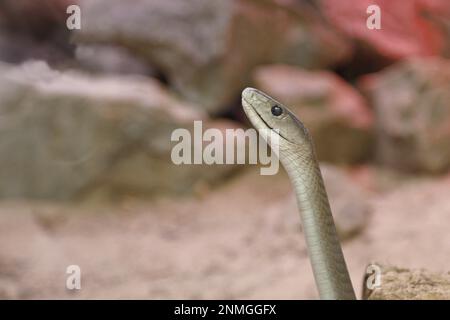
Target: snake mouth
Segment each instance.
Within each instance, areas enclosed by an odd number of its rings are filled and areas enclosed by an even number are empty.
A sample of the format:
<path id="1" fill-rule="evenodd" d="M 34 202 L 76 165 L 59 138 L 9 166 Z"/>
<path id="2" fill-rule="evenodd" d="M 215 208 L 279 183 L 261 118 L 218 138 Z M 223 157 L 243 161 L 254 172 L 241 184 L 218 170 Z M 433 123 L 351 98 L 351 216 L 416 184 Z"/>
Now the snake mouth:
<path id="1" fill-rule="evenodd" d="M 251 105 L 244 97 L 243 99 L 252 109 L 254 113 L 258 116 L 259 120 L 260 120 L 264 123 L 266 127 L 272 130 L 273 130 L 273 126 L 272 128 L 259 114 L 253 105 Z"/>
<path id="2" fill-rule="evenodd" d="M 289 140 L 280 133 L 278 129 L 275 129 L 266 122 L 257 111 L 255 107 L 247 100 L 243 97 L 243 100 L 247 106 L 248 107 L 243 109 L 251 110 L 266 127 L 277 134 L 278 136 L 284 140 L 289 141 Z M 245 105 L 244 107 L 246 107 Z M 251 108 L 248 108 L 249 107 Z"/>

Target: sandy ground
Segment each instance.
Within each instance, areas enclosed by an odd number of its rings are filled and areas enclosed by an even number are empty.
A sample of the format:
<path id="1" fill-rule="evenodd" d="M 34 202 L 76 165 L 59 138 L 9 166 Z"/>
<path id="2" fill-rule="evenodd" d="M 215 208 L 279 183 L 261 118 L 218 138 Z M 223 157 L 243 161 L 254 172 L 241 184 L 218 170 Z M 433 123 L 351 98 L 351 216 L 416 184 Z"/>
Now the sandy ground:
<path id="1" fill-rule="evenodd" d="M 144 202 L 130 199 L 113 207 L 69 206 L 49 204 L 3 202 L 0 206 L 0 298 L 141 298 L 162 299 L 166 298 L 235 299 L 316 299 L 317 295 L 297 213 L 286 212 L 286 201 L 292 196 L 289 181 L 284 174 L 273 176 L 260 176 L 255 168 L 232 180 L 222 187 L 193 198 L 162 199 L 155 202 Z M 344 243 L 344 251 L 353 281 L 359 297 L 366 265 L 373 260 L 405 267 L 422 267 L 435 271 L 450 271 L 450 178 L 446 176 L 401 184 L 383 193 L 371 193 L 370 200 L 373 210 L 369 225 L 358 235 Z M 72 264 L 80 265 L 82 290 L 70 291 L 66 289 L 66 267 Z"/>

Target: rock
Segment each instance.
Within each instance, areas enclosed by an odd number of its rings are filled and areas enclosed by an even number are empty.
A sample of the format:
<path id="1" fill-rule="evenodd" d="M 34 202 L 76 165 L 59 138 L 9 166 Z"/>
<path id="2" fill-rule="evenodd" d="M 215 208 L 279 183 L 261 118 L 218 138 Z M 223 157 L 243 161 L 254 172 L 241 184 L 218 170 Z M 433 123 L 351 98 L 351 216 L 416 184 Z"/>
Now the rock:
<path id="1" fill-rule="evenodd" d="M 309 67 L 323 67 L 332 65 L 349 56 L 350 47 L 333 29 L 326 26 L 315 9 L 291 0 L 286 1 L 272 0 L 265 1 L 247 0 L 224 1 L 218 0 L 192 0 L 188 2 L 181 0 L 164 1 L 158 0 L 136 0 L 132 7 L 120 0 L 105 0 L 95 1 L 81 0 L 80 4 L 83 12 L 83 28 L 75 33 L 74 39 L 78 44 L 99 43 L 123 46 L 145 61 L 153 68 L 164 74 L 173 88 L 183 97 L 212 113 L 217 113 L 226 109 L 240 95 L 240 91 L 247 85 L 251 70 L 259 64 L 271 62 L 284 62 Z"/>
<path id="2" fill-rule="evenodd" d="M 381 164 L 402 170 L 409 171 L 440 172 L 446 170 L 450 165 L 450 61 L 439 58 L 430 58 L 422 59 L 416 58 L 397 64 L 379 73 L 367 77 L 362 80 L 361 84 L 370 99 L 376 114 L 377 158 Z"/>
<path id="3" fill-rule="evenodd" d="M 378 55 L 393 61 L 412 56 L 422 55 L 426 56 L 439 54 L 448 56 L 450 47 L 449 36 L 450 25 L 446 23 L 450 18 L 450 2 L 446 0 L 415 0 L 402 2 L 385 0 L 374 1 L 370 0 L 357 1 L 347 0 L 342 1 L 326 0 L 319 0 L 321 10 L 328 21 L 349 37 L 362 43 L 366 46 L 371 48 L 374 53 Z M 366 12 L 368 7 L 375 4 L 381 9 L 381 30 L 372 30 L 367 28 L 366 21 L 369 16 Z"/>
<path id="4" fill-rule="evenodd" d="M 377 165 L 373 163 L 366 164 L 355 166 L 348 168 L 348 172 L 352 180 L 365 189 L 380 195 L 389 193 L 400 188 L 406 184 L 417 179 L 417 176 L 413 174 L 396 170 L 391 168 Z"/>
<path id="5" fill-rule="evenodd" d="M 138 74 L 154 76 L 157 74 L 146 64 L 135 56 L 132 55 L 123 48 L 119 47 L 98 45 L 84 46 L 83 45 L 77 47 L 75 51 L 75 56 L 80 68 L 88 70 L 92 72 L 111 74 Z"/>
<path id="6" fill-rule="evenodd" d="M 273 65 L 258 68 L 254 74 L 254 82 L 256 87 L 264 91 L 289 107 L 305 124 L 312 134 L 319 160 L 338 163 L 354 163 L 366 159 L 370 155 L 372 147 L 372 130 L 373 114 L 360 94 L 336 75 L 327 71 L 308 71 L 295 67 L 283 65 Z"/>
<path id="7" fill-rule="evenodd" d="M 125 76 L 96 77 L 73 71 L 61 72 L 51 70 L 44 62 L 32 62 L 19 67 L 0 63 L 0 182 L 0 197 L 16 198 L 77 199 L 89 196 L 100 190 L 105 194 L 113 196 L 120 194 L 154 195 L 164 193 L 189 193 L 197 182 L 216 182 L 233 170 L 233 166 L 174 165 L 170 157 L 172 148 L 171 135 L 174 129 L 185 128 L 192 130 L 193 120 L 205 120 L 205 126 L 215 126 L 203 113 L 196 111 L 193 106 L 176 99 L 156 81 L 149 78 Z M 237 126 L 228 122 L 227 126 Z"/>
<path id="8" fill-rule="evenodd" d="M 321 164 L 321 170 L 328 195 L 333 216 L 340 239 L 345 240 L 349 239 L 363 232 L 369 221 L 372 209 L 368 199 L 368 195 L 366 191 L 361 188 L 347 176 L 345 172 L 332 165 Z M 293 194 L 288 203 L 286 211 L 292 216 L 299 216 L 293 213 L 298 212 L 295 196 Z"/>
<path id="9" fill-rule="evenodd" d="M 66 64 L 71 60 L 72 52 L 72 46 L 69 42 L 69 31 L 66 26 L 66 20 L 68 16 L 66 10 L 69 5 L 77 3 L 76 1 L 62 0 L 44 0 L 40 1 L 24 0 L 20 1 L 10 0 L 5 0 L 0 2 L 0 60 L 11 63 L 19 63 L 31 59 L 37 59 L 49 61 L 53 64 Z"/>
<path id="10" fill-rule="evenodd" d="M 58 39 L 53 39 L 46 41 L 37 40 L 25 34 L 19 34 L 12 32 L 8 32 L 0 29 L 0 61 L 17 64 L 29 60 L 41 60 L 48 61 L 50 64 L 64 66 L 71 63 L 71 49 L 67 47 L 68 45 L 65 41 L 63 36 Z"/>
<path id="11" fill-rule="evenodd" d="M 406 269 L 388 265 L 375 264 L 381 269 L 380 280 L 380 285 L 376 286 L 372 289 L 367 289 L 367 280 L 371 281 L 368 277 L 374 273 L 366 274 L 363 284 L 363 299 L 370 300 L 450 300 L 450 273 L 435 273 L 422 269 Z"/>
<path id="12" fill-rule="evenodd" d="M 148 146 L 151 148 L 164 146 L 163 156 L 149 157 L 148 152 L 137 151 L 126 158 L 110 167 L 111 172 L 104 179 L 98 187 L 96 191 L 101 193 L 102 197 L 112 194 L 113 197 L 117 197 L 117 194 L 123 194 L 123 189 L 132 195 L 139 196 L 166 194 L 194 194 L 198 196 L 199 189 L 205 189 L 212 185 L 217 185 L 239 168 L 237 165 L 228 164 L 218 165 L 208 165 L 204 164 L 198 165 L 173 165 L 170 156 L 171 149 L 168 149 L 170 140 L 170 132 L 166 131 L 162 137 L 161 141 L 155 141 L 155 146 Z M 222 120 L 210 120 L 203 124 L 203 130 L 210 128 L 214 128 L 220 130 L 225 137 L 225 129 L 236 129 L 241 127 L 232 121 Z M 193 129 L 192 122 L 182 125 L 186 128 L 193 134 Z M 154 130 L 164 130 L 156 125 Z M 175 127 L 168 128 L 172 131 Z M 208 143 L 203 142 L 203 147 Z M 228 142 L 224 139 L 224 145 Z"/>
<path id="13" fill-rule="evenodd" d="M 68 16 L 66 12 L 67 7 L 72 4 L 76 4 L 77 1 L 69 0 L 43 0 L 39 1 L 27 0 L 18 1 L 12 0 L 3 0 L 0 4 L 0 26 L 20 33 L 30 33 L 37 36 L 43 36 L 51 34 L 58 28 L 65 29 L 65 23 Z"/>

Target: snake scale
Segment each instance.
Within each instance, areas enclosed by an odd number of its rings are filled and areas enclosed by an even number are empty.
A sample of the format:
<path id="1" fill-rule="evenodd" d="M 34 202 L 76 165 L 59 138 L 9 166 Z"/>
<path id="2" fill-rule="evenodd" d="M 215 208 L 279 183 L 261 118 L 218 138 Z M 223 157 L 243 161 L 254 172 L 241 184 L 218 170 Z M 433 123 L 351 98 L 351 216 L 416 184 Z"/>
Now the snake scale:
<path id="1" fill-rule="evenodd" d="M 279 139 L 268 139 L 262 135 L 266 139 L 272 150 L 276 152 L 290 179 L 295 192 L 300 213 L 308 251 L 316 284 L 321 299 L 356 299 L 337 233 L 327 195 L 311 137 L 304 125 L 291 111 L 282 104 L 259 90 L 252 88 L 246 88 L 242 93 L 242 103 L 244 111 L 252 124 L 259 132 L 268 131 L 278 135 Z"/>

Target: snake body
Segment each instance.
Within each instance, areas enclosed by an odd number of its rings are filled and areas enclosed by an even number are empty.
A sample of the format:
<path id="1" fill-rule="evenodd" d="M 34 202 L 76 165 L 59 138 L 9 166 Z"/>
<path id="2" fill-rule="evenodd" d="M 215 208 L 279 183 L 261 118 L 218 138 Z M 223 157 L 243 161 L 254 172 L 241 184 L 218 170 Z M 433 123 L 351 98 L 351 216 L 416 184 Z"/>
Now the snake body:
<path id="1" fill-rule="evenodd" d="M 289 177 L 294 188 L 300 213 L 308 251 L 317 288 L 321 299 L 355 299 L 355 295 L 350 278 L 332 215 L 326 191 L 310 135 L 300 120 L 286 107 L 274 99 L 256 89 L 246 88 L 242 93 L 242 104 L 245 112 L 251 123 L 260 133 L 268 130 L 280 136 L 273 141 L 263 135 L 271 147 L 277 154 Z"/>

